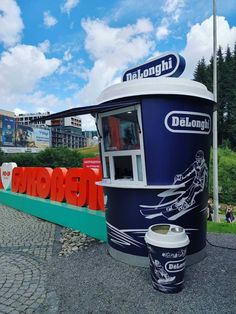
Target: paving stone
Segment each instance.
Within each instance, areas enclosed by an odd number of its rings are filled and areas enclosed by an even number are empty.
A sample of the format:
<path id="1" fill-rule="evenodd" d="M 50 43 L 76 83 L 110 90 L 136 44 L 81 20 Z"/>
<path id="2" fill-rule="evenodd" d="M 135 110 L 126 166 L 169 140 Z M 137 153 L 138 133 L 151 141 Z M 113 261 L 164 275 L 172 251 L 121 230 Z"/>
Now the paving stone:
<path id="1" fill-rule="evenodd" d="M 15 300 L 10 297 L 8 300 L 4 301 L 4 304 L 7 305 L 11 305 L 14 301 Z"/>
<path id="2" fill-rule="evenodd" d="M 17 308 L 20 312 L 24 313 L 24 311 L 29 307 L 26 305 L 22 305 Z"/>
<path id="3" fill-rule="evenodd" d="M 22 306 L 22 303 L 18 301 L 16 301 L 12 303 L 11 306 L 17 309 L 18 310 L 20 309 L 18 308 Z"/>
<path id="4" fill-rule="evenodd" d="M 25 312 L 26 314 L 30 314 L 34 313 L 35 309 L 33 308 L 29 308 L 25 310 Z"/>
<path id="5" fill-rule="evenodd" d="M 49 260 L 52 255 L 52 246 L 54 241 L 55 225 L 45 221 L 10 208 L 6 206 L 0 205 L 0 215 L 1 219 L 0 224 L 0 278 L 0 313 L 10 313 L 14 314 L 23 313 L 33 313 L 40 305 L 44 301 L 46 292 L 44 287 L 47 279 L 47 274 L 45 260 Z"/>
<path id="6" fill-rule="evenodd" d="M 8 314 L 6 313 L 11 313 L 14 309 L 14 308 L 7 306 L 7 307 L 4 312 L 4 313 Z"/>
<path id="7" fill-rule="evenodd" d="M 8 306 L 3 304 L 0 304 L 0 313 L 9 313 L 7 312 L 8 310 Z"/>
<path id="8" fill-rule="evenodd" d="M 8 293 L 4 294 L 4 296 L 7 300 L 8 301 L 12 301 L 10 299 L 13 295 L 14 294 L 10 291 L 11 292 L 6 292 Z"/>
<path id="9" fill-rule="evenodd" d="M 12 310 L 8 313 L 13 314 L 19 314 L 20 312 L 15 309 L 9 307 L 9 309 L 10 309 Z"/>
<path id="10" fill-rule="evenodd" d="M 30 305 L 34 303 L 34 301 L 35 300 L 29 299 L 23 303 L 27 304 L 25 305 Z"/>
<path id="11" fill-rule="evenodd" d="M 3 287 L 0 292 L 1 294 L 2 295 L 8 292 L 9 290 L 9 288 L 7 288 Z"/>

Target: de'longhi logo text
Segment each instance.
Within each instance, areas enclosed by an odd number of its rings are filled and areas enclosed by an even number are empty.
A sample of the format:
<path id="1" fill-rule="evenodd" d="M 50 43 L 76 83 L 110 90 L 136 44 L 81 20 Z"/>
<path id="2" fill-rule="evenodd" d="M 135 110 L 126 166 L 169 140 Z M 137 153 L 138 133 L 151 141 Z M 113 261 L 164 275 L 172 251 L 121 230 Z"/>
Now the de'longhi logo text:
<path id="1" fill-rule="evenodd" d="M 171 111 L 166 115 L 164 123 L 165 123 L 165 127 L 171 132 L 176 133 L 186 133 L 205 134 L 209 134 L 211 131 L 211 118 L 209 114 L 199 112 L 183 111 Z"/>

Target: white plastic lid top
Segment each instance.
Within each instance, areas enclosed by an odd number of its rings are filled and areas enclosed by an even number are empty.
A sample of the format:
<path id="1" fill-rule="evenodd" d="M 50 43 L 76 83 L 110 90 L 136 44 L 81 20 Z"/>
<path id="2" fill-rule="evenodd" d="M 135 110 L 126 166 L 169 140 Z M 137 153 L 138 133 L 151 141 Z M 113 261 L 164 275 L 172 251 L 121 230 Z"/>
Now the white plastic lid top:
<path id="1" fill-rule="evenodd" d="M 100 104 L 109 101 L 126 97 L 145 95 L 183 95 L 197 97 L 213 101 L 213 94 L 207 90 L 206 86 L 198 82 L 187 79 L 168 77 L 155 77 L 153 78 L 148 78 L 138 79 L 122 82 L 111 86 L 105 89 L 97 99 L 97 104 Z"/>
<path id="2" fill-rule="evenodd" d="M 180 226 L 169 224 L 158 224 L 150 226 L 145 236 L 145 239 L 146 243 L 156 246 L 166 248 L 176 248 L 183 247 L 187 246 L 190 242 L 189 238 L 185 232 L 184 228 L 180 227 Z"/>

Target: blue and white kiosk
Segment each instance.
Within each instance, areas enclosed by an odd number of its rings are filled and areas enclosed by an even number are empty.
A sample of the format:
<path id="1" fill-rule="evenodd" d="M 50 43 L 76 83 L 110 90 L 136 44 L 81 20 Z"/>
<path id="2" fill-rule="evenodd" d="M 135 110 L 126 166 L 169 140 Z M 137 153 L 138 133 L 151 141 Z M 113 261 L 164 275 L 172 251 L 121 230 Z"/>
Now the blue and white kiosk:
<path id="1" fill-rule="evenodd" d="M 188 250 L 187 263 L 191 264 L 199 261 L 205 257 L 208 187 L 208 177 L 210 142 L 212 123 L 213 97 L 204 85 L 190 80 L 175 78 L 147 78 L 124 82 L 107 88 L 100 96 L 98 100 L 99 107 L 105 104 L 114 104 L 114 109 L 98 114 L 98 128 L 101 135 L 101 150 L 104 178 L 100 184 L 105 188 L 106 213 L 108 236 L 108 250 L 114 258 L 130 264 L 143 266 L 148 265 L 147 250 L 144 240 L 144 236 L 149 226 L 153 224 L 171 223 L 184 227 L 190 239 Z"/>
<path id="2" fill-rule="evenodd" d="M 124 75 L 125 81 L 105 89 L 99 97 L 97 105 L 71 109 L 50 117 L 62 117 L 90 113 L 96 116 L 96 123 L 100 139 L 100 148 L 103 167 L 103 181 L 97 184 L 103 185 L 105 192 L 106 216 L 108 236 L 108 249 L 110 254 L 118 260 L 134 265 L 147 266 L 149 262 L 144 236 L 150 225 L 157 224 L 172 224 L 182 226 L 186 231 L 190 239 L 187 255 L 187 264 L 196 263 L 205 257 L 208 190 L 209 164 L 209 158 L 212 126 L 213 96 L 204 85 L 190 80 L 172 77 L 156 77 L 161 75 L 168 76 L 179 76 L 183 58 L 175 54 L 161 56 L 158 60 L 149 62 L 149 68 L 144 65 L 130 70 Z"/>

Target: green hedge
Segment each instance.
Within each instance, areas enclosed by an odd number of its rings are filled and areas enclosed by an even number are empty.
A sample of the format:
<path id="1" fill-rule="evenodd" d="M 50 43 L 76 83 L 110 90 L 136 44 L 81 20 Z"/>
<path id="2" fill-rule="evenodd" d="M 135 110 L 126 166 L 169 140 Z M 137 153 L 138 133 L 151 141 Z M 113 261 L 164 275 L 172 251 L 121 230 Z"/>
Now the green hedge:
<path id="1" fill-rule="evenodd" d="M 0 149 L 0 165 L 4 162 L 16 162 L 18 166 L 26 166 L 28 167 L 33 166 L 52 167 L 50 168 L 63 167 L 69 168 L 74 167 L 82 167 L 82 158 L 78 150 L 74 150 L 64 147 L 58 148 L 48 148 L 38 153 L 27 153 L 5 154 Z"/>

